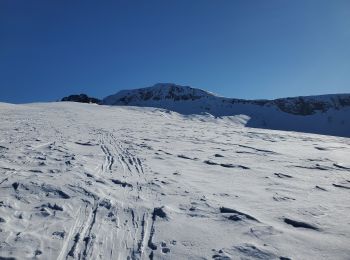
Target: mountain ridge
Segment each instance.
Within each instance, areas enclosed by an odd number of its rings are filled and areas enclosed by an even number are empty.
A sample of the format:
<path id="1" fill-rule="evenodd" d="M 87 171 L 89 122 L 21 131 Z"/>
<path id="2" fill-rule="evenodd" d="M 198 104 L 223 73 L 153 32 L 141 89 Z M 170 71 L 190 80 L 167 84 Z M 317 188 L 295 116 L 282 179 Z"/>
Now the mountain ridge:
<path id="1" fill-rule="evenodd" d="M 334 94 L 280 98 L 271 100 L 265 99 L 251 100 L 223 97 L 207 91 L 200 89 L 168 83 L 159 83 L 150 87 L 128 90 L 122 90 L 115 94 L 105 97 L 99 104 L 104 105 L 119 106 L 153 107 L 176 112 L 185 115 L 205 115 L 209 114 L 215 117 L 228 117 L 245 118 L 244 126 L 255 128 L 302 132 L 346 137 L 350 137 L 350 94 Z"/>
<path id="2" fill-rule="evenodd" d="M 223 97 L 218 95 L 201 89 L 178 85 L 171 83 L 158 83 L 150 87 L 128 90 L 122 90 L 113 95 L 108 96 L 102 100 L 102 104 L 107 105 L 122 105 L 145 106 L 169 106 L 169 104 L 159 103 L 160 101 L 164 100 L 176 102 L 179 101 L 193 101 L 201 99 L 209 99 L 228 104 L 250 104 L 262 106 L 272 106 L 274 105 L 284 112 L 299 115 L 309 115 L 314 114 L 317 110 L 324 112 L 330 109 L 330 108 L 339 109 L 350 106 L 350 94 L 335 94 L 317 95 L 290 97 L 273 99 L 252 99 L 254 100 Z"/>
<path id="3" fill-rule="evenodd" d="M 242 117 L 247 118 L 244 126 L 258 128 L 301 132 L 350 137 L 350 123 L 348 119 L 350 115 L 350 94 L 335 94 L 281 98 L 270 100 L 263 99 L 259 100 L 249 100 L 223 97 L 200 89 L 168 83 L 158 83 L 151 87 L 131 90 L 124 90 L 103 99 L 101 104 L 108 105 L 150 107 L 160 108 L 180 113 L 185 115 L 198 114 L 210 114 L 216 117 Z"/>
<path id="4" fill-rule="evenodd" d="M 332 93 L 326 94 L 304 95 L 292 96 L 273 98 L 270 99 L 266 98 L 260 98 L 254 99 L 240 98 L 228 97 L 206 90 L 201 88 L 188 86 L 189 85 L 181 85 L 174 83 L 156 83 L 151 86 L 138 88 L 128 89 L 123 89 L 114 94 L 108 96 L 102 99 L 124 92 L 130 92 L 144 90 L 154 89 L 158 88 L 162 88 L 171 86 L 196 90 L 204 92 L 210 95 L 222 98 L 241 100 L 256 101 L 269 101 L 281 99 L 292 98 L 297 98 L 302 97 L 306 98 L 311 97 L 319 97 L 336 96 L 340 95 L 341 96 L 349 96 L 350 94 L 350 93 Z"/>

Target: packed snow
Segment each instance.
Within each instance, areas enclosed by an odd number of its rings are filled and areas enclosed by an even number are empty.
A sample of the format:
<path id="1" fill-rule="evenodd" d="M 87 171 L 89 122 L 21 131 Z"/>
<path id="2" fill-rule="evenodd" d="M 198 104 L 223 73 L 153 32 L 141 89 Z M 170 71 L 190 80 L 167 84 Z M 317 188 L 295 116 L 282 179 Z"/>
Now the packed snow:
<path id="1" fill-rule="evenodd" d="M 350 138 L 252 128 L 245 126 L 250 117 L 244 114 L 219 118 L 209 115 L 183 115 L 163 109 L 96 105 L 64 102 L 20 105 L 0 104 L 0 259 L 231 259 L 350 259 Z"/>

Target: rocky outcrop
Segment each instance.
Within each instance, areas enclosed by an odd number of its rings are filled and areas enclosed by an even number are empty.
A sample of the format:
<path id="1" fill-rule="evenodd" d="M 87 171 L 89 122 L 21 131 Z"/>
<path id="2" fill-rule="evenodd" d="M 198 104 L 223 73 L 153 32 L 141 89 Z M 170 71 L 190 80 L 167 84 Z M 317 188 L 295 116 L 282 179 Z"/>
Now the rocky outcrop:
<path id="1" fill-rule="evenodd" d="M 62 98 L 61 102 L 62 101 L 78 102 L 81 103 L 93 103 L 100 104 L 101 102 L 102 101 L 96 98 L 90 97 L 85 94 L 80 94 L 78 95 L 72 95 Z"/>

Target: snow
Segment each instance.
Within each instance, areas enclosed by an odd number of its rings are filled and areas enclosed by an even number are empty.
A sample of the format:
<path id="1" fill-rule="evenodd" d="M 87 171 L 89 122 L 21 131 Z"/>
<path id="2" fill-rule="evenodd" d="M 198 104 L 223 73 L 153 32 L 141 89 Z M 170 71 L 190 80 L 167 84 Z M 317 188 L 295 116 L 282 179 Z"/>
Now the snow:
<path id="1" fill-rule="evenodd" d="M 350 251 L 350 138 L 252 128 L 246 126 L 250 119 L 246 114 L 220 118 L 210 115 L 183 115 L 163 109 L 93 105 L 63 102 L 22 105 L 0 104 L 0 257 L 53 259 L 349 259 Z"/>
<path id="2" fill-rule="evenodd" d="M 346 137 L 350 137 L 350 120 L 348 120 L 350 113 L 350 94 L 340 94 L 285 98 L 273 100 L 245 100 L 220 97 L 209 92 L 199 89 L 167 83 L 159 83 L 151 87 L 131 90 L 123 90 L 114 95 L 108 96 L 103 100 L 103 104 L 108 105 L 120 105 L 147 107 L 154 107 L 161 108 L 177 112 L 185 115 L 202 114 L 210 114 L 216 117 L 221 117 L 243 115 L 247 117 L 246 126 L 257 128 L 304 132 Z"/>

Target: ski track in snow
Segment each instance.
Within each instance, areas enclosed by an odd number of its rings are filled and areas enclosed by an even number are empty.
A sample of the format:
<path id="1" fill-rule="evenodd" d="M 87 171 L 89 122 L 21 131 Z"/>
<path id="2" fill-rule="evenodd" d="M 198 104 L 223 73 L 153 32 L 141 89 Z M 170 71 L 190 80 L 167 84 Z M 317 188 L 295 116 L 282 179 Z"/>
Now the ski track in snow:
<path id="1" fill-rule="evenodd" d="M 350 139 L 337 137 L 249 128 L 243 127 L 238 121 L 202 116 L 184 116 L 160 109 L 127 107 L 113 107 L 66 103 L 14 105 L 0 103 L 0 259 L 292 259 L 350 259 Z"/>

